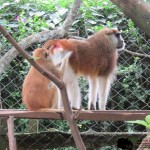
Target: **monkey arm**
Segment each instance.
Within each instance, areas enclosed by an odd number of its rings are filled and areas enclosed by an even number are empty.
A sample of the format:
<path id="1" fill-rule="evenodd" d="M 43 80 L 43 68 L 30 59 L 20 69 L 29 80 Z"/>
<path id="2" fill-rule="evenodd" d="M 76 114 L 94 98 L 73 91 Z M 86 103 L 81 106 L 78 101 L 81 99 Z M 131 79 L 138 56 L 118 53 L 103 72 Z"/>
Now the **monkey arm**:
<path id="1" fill-rule="evenodd" d="M 57 77 L 57 78 L 62 79 L 62 75 L 61 71 L 57 69 L 55 65 L 51 64 L 49 64 L 49 66 L 47 68 L 48 72 L 49 71 Z"/>

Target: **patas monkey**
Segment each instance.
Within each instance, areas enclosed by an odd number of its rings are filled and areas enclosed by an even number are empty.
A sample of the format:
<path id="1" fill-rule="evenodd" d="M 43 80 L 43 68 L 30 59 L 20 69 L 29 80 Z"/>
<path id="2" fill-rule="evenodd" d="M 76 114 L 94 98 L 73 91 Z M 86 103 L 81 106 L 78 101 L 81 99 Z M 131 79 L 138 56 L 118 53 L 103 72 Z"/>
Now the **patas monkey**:
<path id="1" fill-rule="evenodd" d="M 89 94 L 88 109 L 96 110 L 96 106 L 97 96 L 99 96 L 99 100 L 98 102 L 100 111 L 101 110 L 105 110 L 106 108 L 107 100 L 109 93 L 111 85 L 113 82 L 117 67 L 117 62 L 118 54 L 117 49 L 119 50 L 124 48 L 125 44 L 120 32 L 116 29 L 113 29 L 105 28 L 100 31 L 94 34 L 88 38 L 84 40 L 69 39 L 51 40 L 47 41 L 44 45 L 44 47 L 48 48 L 53 45 L 53 51 L 55 51 L 60 48 L 64 50 L 72 51 L 72 53 L 67 63 L 64 73 L 63 77 L 63 81 L 66 83 L 67 91 L 69 99 L 71 102 L 71 107 L 77 109 L 79 109 L 81 104 L 81 100 L 80 91 L 78 83 L 78 76 L 82 75 L 88 77 L 89 83 Z"/>
<path id="2" fill-rule="evenodd" d="M 61 98 L 59 89 L 47 78 L 38 71 L 32 66 L 31 67 L 23 83 L 22 94 L 22 98 L 23 102 L 26 106 L 28 110 L 38 111 L 42 111 L 50 109 L 56 109 L 61 107 L 61 103 L 60 102 Z M 54 75 L 60 79 L 62 79 L 63 75 L 63 71 L 65 66 L 65 63 L 67 58 L 64 58 L 60 67 L 60 70 L 56 69 L 56 67 L 52 61 L 52 52 L 47 50 L 43 48 L 37 48 L 33 53 L 33 57 L 36 58 L 36 63 L 48 71 L 54 74 Z"/>

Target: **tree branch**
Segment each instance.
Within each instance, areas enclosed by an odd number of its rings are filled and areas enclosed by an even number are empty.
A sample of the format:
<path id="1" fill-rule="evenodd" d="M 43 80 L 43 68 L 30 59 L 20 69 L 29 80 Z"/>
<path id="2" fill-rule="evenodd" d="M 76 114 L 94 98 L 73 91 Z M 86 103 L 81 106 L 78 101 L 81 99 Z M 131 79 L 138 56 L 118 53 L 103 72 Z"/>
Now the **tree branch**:
<path id="1" fill-rule="evenodd" d="M 68 31 L 70 27 L 75 19 L 77 15 L 78 10 L 80 7 L 82 1 L 80 0 L 75 0 L 74 3 L 74 4 L 67 17 L 65 21 L 64 20 L 63 29 Z"/>
<path id="2" fill-rule="evenodd" d="M 150 55 L 146 54 L 136 53 L 138 52 L 132 52 L 126 49 L 122 50 L 132 55 L 135 55 L 141 57 L 145 57 L 150 58 Z"/>
<path id="3" fill-rule="evenodd" d="M 61 38 L 67 33 L 75 18 L 77 14 L 79 7 L 80 9 L 81 0 L 75 0 L 74 4 L 65 21 L 63 27 L 55 30 L 49 31 L 44 31 L 34 34 L 23 39 L 18 43 L 23 49 L 26 49 L 32 45 L 36 43 L 39 43 L 44 42 L 49 39 Z M 5 68 L 9 65 L 12 60 L 17 57 L 19 53 L 18 52 L 13 46 L 0 60 L 0 75 L 4 72 Z"/>
<path id="4" fill-rule="evenodd" d="M 74 115 L 71 109 L 69 102 L 65 84 L 51 73 L 44 69 L 40 66 L 32 59 L 31 60 L 31 56 L 29 56 L 27 52 L 24 51 L 24 49 L 22 49 L 9 33 L 0 25 L 0 31 L 7 39 L 22 55 L 25 59 L 27 59 L 30 64 L 34 67 L 41 73 L 46 77 L 56 84 L 60 90 L 62 98 L 62 102 L 64 107 L 66 117 L 69 123 L 70 129 L 71 127 L 71 132 L 75 141 L 76 145 L 79 150 L 84 150 L 86 149 L 83 142 L 78 129 L 76 122 L 74 118 Z"/>

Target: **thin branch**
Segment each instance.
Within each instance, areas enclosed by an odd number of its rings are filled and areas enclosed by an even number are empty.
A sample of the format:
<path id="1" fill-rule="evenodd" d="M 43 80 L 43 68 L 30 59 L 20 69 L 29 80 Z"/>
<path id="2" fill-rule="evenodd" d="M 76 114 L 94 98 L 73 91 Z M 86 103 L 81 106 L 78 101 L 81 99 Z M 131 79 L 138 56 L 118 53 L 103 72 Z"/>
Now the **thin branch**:
<path id="1" fill-rule="evenodd" d="M 141 57 L 145 57 L 150 58 L 150 55 L 146 54 L 136 53 L 138 52 L 132 52 L 126 49 L 122 50 L 124 51 L 132 55 L 133 55 Z"/>
<path id="2" fill-rule="evenodd" d="M 75 0 L 74 3 L 74 4 L 67 17 L 66 20 L 65 20 L 63 25 L 63 29 L 68 31 L 70 27 L 75 19 L 77 15 L 78 10 L 80 7 L 82 0 Z"/>

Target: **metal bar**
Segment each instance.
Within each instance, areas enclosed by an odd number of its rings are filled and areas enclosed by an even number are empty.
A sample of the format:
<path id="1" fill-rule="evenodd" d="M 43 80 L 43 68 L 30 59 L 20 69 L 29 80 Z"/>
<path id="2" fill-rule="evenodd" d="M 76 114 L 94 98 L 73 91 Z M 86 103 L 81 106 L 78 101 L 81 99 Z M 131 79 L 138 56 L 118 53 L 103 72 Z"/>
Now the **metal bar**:
<path id="1" fill-rule="evenodd" d="M 8 132 L 9 146 L 9 150 L 16 150 L 16 140 L 14 134 L 14 116 L 9 116 L 8 121 L 7 119 Z"/>

